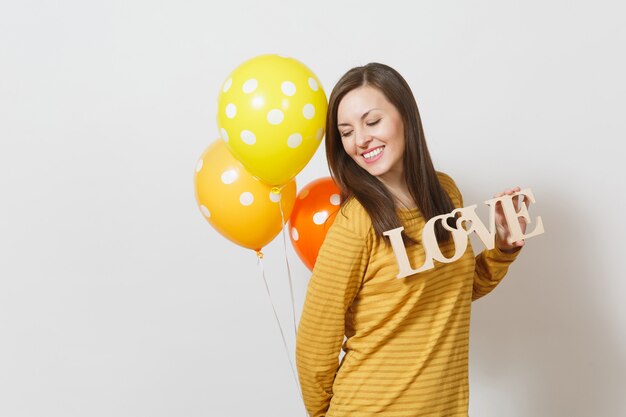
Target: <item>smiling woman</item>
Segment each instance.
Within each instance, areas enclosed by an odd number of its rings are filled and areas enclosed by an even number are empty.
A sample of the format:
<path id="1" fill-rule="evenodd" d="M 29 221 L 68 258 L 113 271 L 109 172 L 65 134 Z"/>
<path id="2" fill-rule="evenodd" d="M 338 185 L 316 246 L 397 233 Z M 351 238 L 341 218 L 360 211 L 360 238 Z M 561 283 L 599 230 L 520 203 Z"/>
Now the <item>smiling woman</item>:
<path id="1" fill-rule="evenodd" d="M 419 238 L 428 220 L 463 206 L 462 196 L 451 177 L 434 169 L 427 147 L 416 102 L 407 83 L 397 71 L 383 64 L 372 63 L 348 71 L 339 81 L 331 93 L 326 123 L 326 153 L 331 173 L 341 192 L 341 209 L 330 228 L 322 245 L 309 282 L 296 340 L 296 359 L 305 405 L 311 417 L 370 416 L 396 416 L 467 417 L 469 396 L 468 377 L 468 340 L 471 302 L 490 292 L 503 278 L 523 242 L 507 242 L 508 225 L 500 218 L 494 247 L 475 257 L 470 242 L 454 263 L 437 263 L 434 268 L 398 279 L 398 264 L 390 243 L 384 236 L 386 231 L 401 227 L 409 263 L 420 266 L 427 256 Z M 447 257 L 456 252 L 450 233 L 437 221 L 434 231 L 442 253 Z M 337 363 L 341 347 L 345 352 L 344 361 Z M 454 228 L 454 217 L 447 224 Z"/>
<path id="2" fill-rule="evenodd" d="M 425 139 L 418 107 L 409 85 L 397 71 L 383 64 L 374 63 L 348 71 L 334 88 L 329 101 L 326 131 L 326 151 L 329 167 L 342 192 L 342 202 L 353 196 L 360 202 L 371 216 L 377 235 L 381 237 L 384 231 L 401 226 L 395 212 L 397 207 L 419 208 L 426 219 L 449 212 L 454 208 L 449 197 L 437 179 Z M 436 229 L 438 239 L 445 242 L 450 234 L 439 224 Z"/>
<path id="3" fill-rule="evenodd" d="M 398 111 L 386 98 L 380 90 L 369 85 L 364 85 L 347 93 L 338 106 L 338 126 L 344 150 L 358 165 L 380 180 L 389 188 L 393 189 L 395 184 L 400 184 L 403 175 L 402 158 L 404 151 L 404 129 L 401 116 Z"/>

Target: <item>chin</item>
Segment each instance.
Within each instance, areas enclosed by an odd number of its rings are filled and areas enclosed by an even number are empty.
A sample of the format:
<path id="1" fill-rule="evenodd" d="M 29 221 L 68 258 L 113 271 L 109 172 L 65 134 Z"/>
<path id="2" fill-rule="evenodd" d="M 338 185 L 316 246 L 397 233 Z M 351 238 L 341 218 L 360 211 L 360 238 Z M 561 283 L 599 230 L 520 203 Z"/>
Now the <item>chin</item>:
<path id="1" fill-rule="evenodd" d="M 362 163 L 358 163 L 359 166 L 365 171 L 372 176 L 377 177 L 386 174 L 390 169 L 389 165 L 388 167 L 384 162 L 380 164 L 377 164 L 369 165 Z"/>
<path id="2" fill-rule="evenodd" d="M 375 177 L 379 177 L 383 175 L 388 171 L 384 169 L 373 169 L 368 170 L 366 169 L 367 172 L 371 175 Z"/>

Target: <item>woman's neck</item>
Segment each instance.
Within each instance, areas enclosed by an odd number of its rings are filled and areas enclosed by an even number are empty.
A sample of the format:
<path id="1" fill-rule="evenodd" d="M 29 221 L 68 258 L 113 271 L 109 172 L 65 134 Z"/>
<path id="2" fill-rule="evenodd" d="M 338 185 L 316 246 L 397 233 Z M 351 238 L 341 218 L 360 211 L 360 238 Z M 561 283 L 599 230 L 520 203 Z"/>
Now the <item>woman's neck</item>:
<path id="1" fill-rule="evenodd" d="M 403 177 L 389 178 L 387 175 L 385 178 L 377 177 L 381 182 L 387 188 L 394 198 L 395 205 L 399 208 L 406 208 L 411 209 L 417 207 L 416 203 L 411 195 L 408 187 Z"/>

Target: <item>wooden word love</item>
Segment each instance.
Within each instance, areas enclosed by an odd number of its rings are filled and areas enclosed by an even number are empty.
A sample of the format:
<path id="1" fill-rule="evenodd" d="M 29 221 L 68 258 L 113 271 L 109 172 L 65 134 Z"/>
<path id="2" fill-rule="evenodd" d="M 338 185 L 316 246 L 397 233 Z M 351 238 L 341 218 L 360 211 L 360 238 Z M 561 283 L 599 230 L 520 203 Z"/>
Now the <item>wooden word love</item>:
<path id="1" fill-rule="evenodd" d="M 419 269 L 413 269 L 410 264 L 401 234 L 404 228 L 400 227 L 385 232 L 382 234 L 389 237 L 399 268 L 398 278 L 403 278 L 407 276 L 428 270 L 434 267 L 434 260 L 443 263 L 450 263 L 459 259 L 466 251 L 469 234 L 475 232 L 487 249 L 493 249 L 495 245 L 496 228 L 495 223 L 496 204 L 501 203 L 510 234 L 508 240 L 509 244 L 524 239 L 539 235 L 544 233 L 543 223 L 539 215 L 536 219 L 537 224 L 533 232 L 525 234 L 522 230 L 518 219 L 523 218 L 527 224 L 532 223 L 525 203 L 520 202 L 519 212 L 514 208 L 513 197 L 520 195 L 527 196 L 531 203 L 536 202 L 530 188 L 526 188 L 516 193 L 491 199 L 484 202 L 490 208 L 489 231 L 485 226 L 475 212 L 476 205 L 456 209 L 449 213 L 433 217 L 425 224 L 422 233 L 422 244 L 424 248 L 425 258 L 424 264 Z M 446 258 L 439 248 L 435 234 L 435 225 L 437 221 L 441 221 L 444 228 L 452 233 L 455 249 L 454 255 L 450 258 Z M 450 227 L 445 220 L 450 217 L 456 217 L 456 213 L 461 213 L 461 217 L 456 220 L 456 228 Z M 470 222 L 470 227 L 466 230 L 463 226 L 463 222 Z"/>

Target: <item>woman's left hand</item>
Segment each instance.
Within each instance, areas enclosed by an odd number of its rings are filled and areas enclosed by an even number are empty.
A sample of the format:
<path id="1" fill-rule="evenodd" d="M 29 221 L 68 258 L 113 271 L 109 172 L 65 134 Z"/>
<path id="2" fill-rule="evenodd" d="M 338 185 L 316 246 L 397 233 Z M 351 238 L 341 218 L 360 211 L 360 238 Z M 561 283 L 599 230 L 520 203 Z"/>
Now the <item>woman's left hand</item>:
<path id="1" fill-rule="evenodd" d="M 501 204 L 497 204 L 495 212 L 496 222 L 496 239 L 495 244 L 502 252 L 509 253 L 513 253 L 519 250 L 525 243 L 523 239 L 509 244 L 508 239 L 510 235 L 510 231 Z M 528 207 L 529 203 L 526 196 L 518 195 L 516 199 L 513 200 L 517 212 L 519 212 L 520 202 L 521 198 L 523 202 Z M 493 195 L 496 198 L 505 195 L 510 195 L 520 191 L 520 187 L 515 187 Z M 522 232 L 525 232 L 526 226 L 526 220 L 520 216 L 519 221 Z"/>

